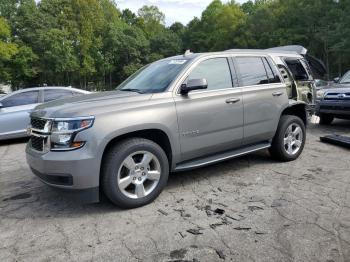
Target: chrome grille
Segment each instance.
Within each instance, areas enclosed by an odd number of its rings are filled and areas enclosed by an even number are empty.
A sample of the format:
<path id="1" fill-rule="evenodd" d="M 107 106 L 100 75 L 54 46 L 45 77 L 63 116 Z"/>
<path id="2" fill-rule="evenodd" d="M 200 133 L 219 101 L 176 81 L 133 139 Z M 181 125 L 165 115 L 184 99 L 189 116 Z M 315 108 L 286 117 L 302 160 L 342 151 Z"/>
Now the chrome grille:
<path id="1" fill-rule="evenodd" d="M 330 92 L 325 95 L 324 100 L 342 100 L 340 101 L 346 100 L 350 100 L 350 93 L 348 92 L 344 93 L 338 92 Z"/>
<path id="2" fill-rule="evenodd" d="M 39 151 L 43 151 L 44 149 L 45 138 L 41 137 L 33 136 L 31 136 L 30 141 L 31 147 L 36 150 Z"/>
<path id="3" fill-rule="evenodd" d="M 31 124 L 30 135 L 31 133 L 30 140 L 30 145 L 34 150 L 42 152 L 47 152 L 48 150 L 49 138 L 49 134 L 51 127 L 52 121 L 51 121 L 47 119 L 35 117 L 31 117 Z"/>
<path id="4" fill-rule="evenodd" d="M 31 117 L 31 124 L 32 128 L 40 130 L 43 130 L 47 122 L 47 120 L 46 119 L 38 118 L 33 117 L 32 119 Z"/>

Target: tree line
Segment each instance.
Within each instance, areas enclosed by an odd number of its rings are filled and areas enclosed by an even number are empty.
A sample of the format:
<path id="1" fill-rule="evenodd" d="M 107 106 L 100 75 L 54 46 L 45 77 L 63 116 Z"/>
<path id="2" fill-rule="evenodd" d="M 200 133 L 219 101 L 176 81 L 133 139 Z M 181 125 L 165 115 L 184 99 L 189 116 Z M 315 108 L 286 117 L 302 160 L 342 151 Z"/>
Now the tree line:
<path id="1" fill-rule="evenodd" d="M 350 68 L 350 0 L 257 0 L 239 4 L 233 1 L 223 3 L 219 0 L 214 0 L 203 12 L 200 18 L 195 18 L 186 25 L 177 22 L 169 26 L 165 26 L 165 15 L 155 6 L 142 6 L 136 14 L 128 9 L 122 10 L 118 7 L 118 1 L 110 0 L 42 0 L 38 2 L 34 0 L 2 0 L 0 4 L 0 83 L 8 83 L 15 89 L 23 87 L 47 85 L 70 85 L 84 89 L 105 90 L 111 89 L 142 66 L 159 59 L 181 53 L 188 49 L 194 52 L 218 51 L 235 48 L 267 48 L 280 45 L 299 44 L 308 48 L 311 54 L 323 60 L 329 70 L 329 77 L 337 76 Z"/>

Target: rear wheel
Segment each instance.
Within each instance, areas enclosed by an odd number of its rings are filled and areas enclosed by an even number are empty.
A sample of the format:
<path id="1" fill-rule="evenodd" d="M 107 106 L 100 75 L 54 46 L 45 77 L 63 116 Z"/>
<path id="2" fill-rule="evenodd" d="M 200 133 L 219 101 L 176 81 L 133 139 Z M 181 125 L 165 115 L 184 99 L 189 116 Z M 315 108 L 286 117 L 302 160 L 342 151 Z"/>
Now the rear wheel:
<path id="1" fill-rule="evenodd" d="M 105 158 L 102 175 L 102 186 L 105 194 L 114 204 L 123 208 L 134 208 L 145 205 L 153 201 L 161 192 L 167 183 L 169 171 L 169 166 L 167 156 L 161 147 L 152 141 L 139 138 L 134 138 L 123 141 L 110 149 Z"/>
<path id="2" fill-rule="evenodd" d="M 332 123 L 334 119 L 334 116 L 327 114 L 321 114 L 320 117 L 320 124 L 323 125 L 328 125 Z"/>
<path id="3" fill-rule="evenodd" d="M 283 161 L 290 161 L 294 160 L 298 158 L 302 152 L 305 144 L 306 135 L 306 131 L 304 122 L 298 117 L 291 115 L 285 115 L 281 117 L 278 128 L 269 151 L 274 158 Z"/>

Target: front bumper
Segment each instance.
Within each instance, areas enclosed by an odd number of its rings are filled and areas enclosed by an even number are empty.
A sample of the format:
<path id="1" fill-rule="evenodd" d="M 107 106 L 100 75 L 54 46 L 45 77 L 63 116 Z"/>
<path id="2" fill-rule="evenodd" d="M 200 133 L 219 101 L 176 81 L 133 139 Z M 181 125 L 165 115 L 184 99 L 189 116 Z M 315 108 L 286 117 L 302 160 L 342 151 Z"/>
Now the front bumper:
<path id="1" fill-rule="evenodd" d="M 339 101 L 335 100 L 331 101 L 324 100 L 320 101 L 317 101 L 316 106 L 316 115 L 319 116 L 322 114 L 330 114 L 335 116 L 339 116 L 350 117 L 350 101 Z"/>
<path id="2" fill-rule="evenodd" d="M 84 147 L 78 150 L 61 152 L 54 152 L 50 151 L 46 153 L 37 152 L 31 148 L 30 143 L 28 143 L 26 149 L 26 156 L 27 162 L 35 175 L 42 181 L 47 184 L 56 188 L 64 189 L 67 191 L 81 192 L 87 196 L 90 191 L 94 196 L 90 195 L 91 199 L 96 201 L 87 201 L 90 202 L 94 202 L 98 201 L 99 176 L 100 170 L 98 161 L 90 151 L 89 147 Z"/>

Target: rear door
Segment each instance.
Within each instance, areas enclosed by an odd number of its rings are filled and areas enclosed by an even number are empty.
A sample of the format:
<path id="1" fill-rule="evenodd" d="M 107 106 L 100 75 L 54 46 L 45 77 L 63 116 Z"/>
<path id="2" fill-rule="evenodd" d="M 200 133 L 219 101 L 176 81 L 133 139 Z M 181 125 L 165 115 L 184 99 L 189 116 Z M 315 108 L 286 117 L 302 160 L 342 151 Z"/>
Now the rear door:
<path id="1" fill-rule="evenodd" d="M 237 70 L 239 74 L 239 83 L 242 90 L 244 109 L 244 139 L 243 144 L 247 145 L 272 139 L 275 133 L 279 121 L 282 108 L 288 101 L 288 97 L 286 87 L 282 82 L 275 66 L 271 59 L 267 57 L 251 56 L 236 56 L 234 59 Z"/>
<path id="2" fill-rule="evenodd" d="M 39 104 L 39 91 L 35 90 L 30 91 L 26 91 L 14 94 L 2 100 L 1 102 L 3 106 L 0 110 L 0 135 L 16 136 L 16 134 L 25 134 L 30 122 L 29 116 L 31 111 Z"/>
<path id="3" fill-rule="evenodd" d="M 207 90 L 199 90 L 193 91 L 186 95 L 175 94 L 175 100 L 178 118 L 182 156 L 182 161 L 210 154 L 240 146 L 243 138 L 243 109 L 241 89 L 237 85 L 237 81 L 236 74 L 230 66 L 231 61 L 226 57 L 215 57 L 213 58 L 208 58 L 198 62 L 189 72 L 185 82 L 189 79 L 199 79 L 204 78 L 208 81 L 208 86 Z"/>

